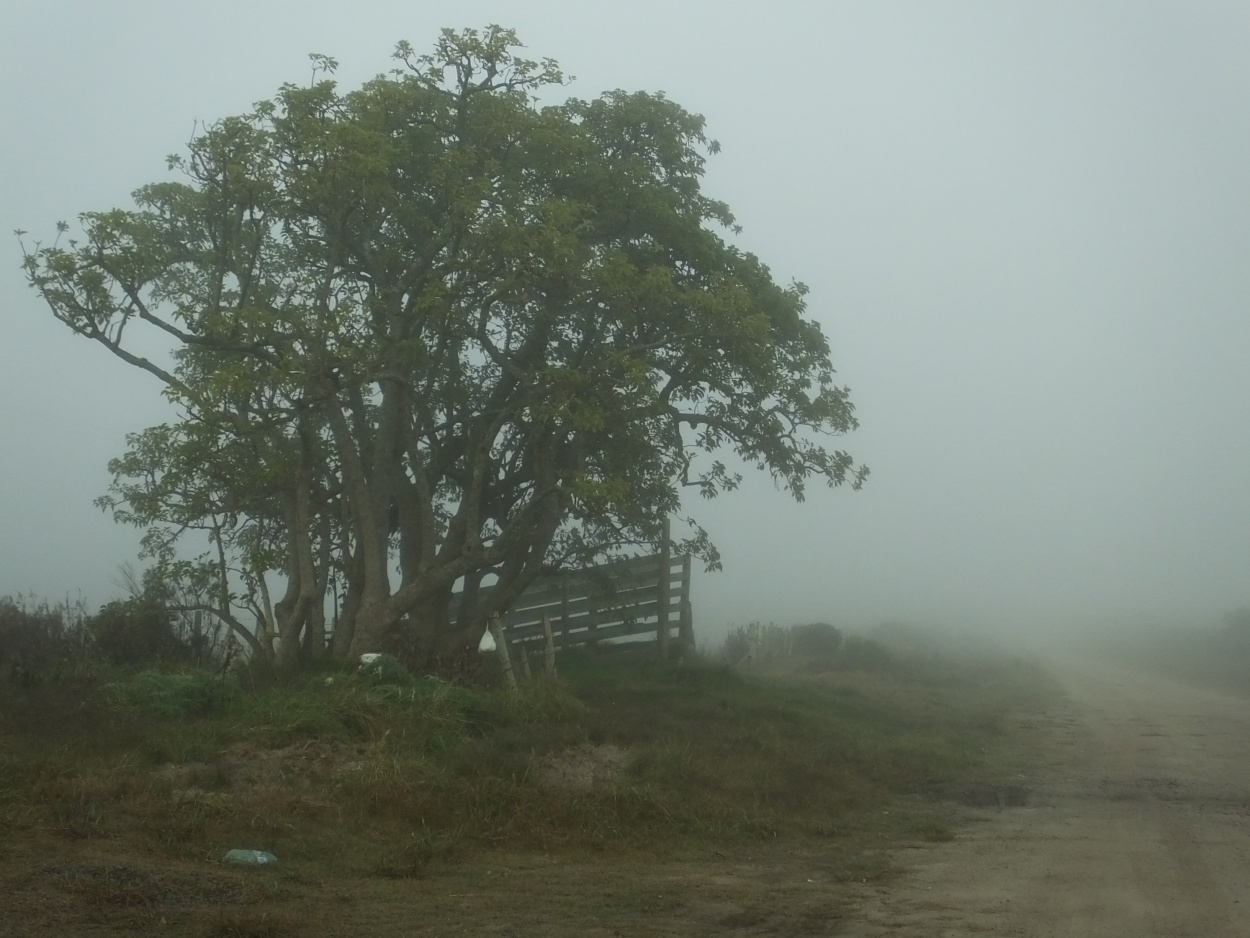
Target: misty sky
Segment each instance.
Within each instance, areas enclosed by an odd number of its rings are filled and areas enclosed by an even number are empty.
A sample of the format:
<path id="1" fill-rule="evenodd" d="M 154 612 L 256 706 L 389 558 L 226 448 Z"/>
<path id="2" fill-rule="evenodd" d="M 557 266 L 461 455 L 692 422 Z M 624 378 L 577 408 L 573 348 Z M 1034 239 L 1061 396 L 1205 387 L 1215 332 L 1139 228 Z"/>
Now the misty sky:
<path id="1" fill-rule="evenodd" d="M 696 627 L 703 639 L 750 620 L 868 623 L 886 619 L 1046 630 L 1099 618 L 1182 618 L 1205 623 L 1250 600 L 1250 35 L 1250 5 L 1231 2 L 838 3 L 584 2 L 221 2 L 195 5 L 145 0 L 0 3 L 0 66 L 3 76 L 0 212 L 5 226 L 51 240 L 56 220 L 125 205 L 135 187 L 166 178 L 164 156 L 182 150 L 198 122 L 242 112 L 286 81 L 307 82 L 309 51 L 336 56 L 345 88 L 387 69 L 397 39 L 427 50 L 442 27 L 514 26 L 533 58 L 557 58 L 581 98 L 614 88 L 663 92 L 705 118 L 724 151 L 711 161 L 704 191 L 728 202 L 745 228 L 739 243 L 764 258 L 778 280 L 808 283 L 810 311 L 830 337 L 841 382 L 849 386 L 863 427 L 839 443 L 873 470 L 864 491 L 814 489 L 796 506 L 765 477 L 694 511 L 722 549 L 726 572 L 695 578 Z M 0 594 L 81 595 L 92 605 L 120 596 L 118 566 L 136 556 L 138 536 L 91 506 L 108 485 L 107 460 L 122 453 L 125 434 L 168 418 L 157 383 L 59 326 L 23 280 L 12 235 L 0 269 Z"/>

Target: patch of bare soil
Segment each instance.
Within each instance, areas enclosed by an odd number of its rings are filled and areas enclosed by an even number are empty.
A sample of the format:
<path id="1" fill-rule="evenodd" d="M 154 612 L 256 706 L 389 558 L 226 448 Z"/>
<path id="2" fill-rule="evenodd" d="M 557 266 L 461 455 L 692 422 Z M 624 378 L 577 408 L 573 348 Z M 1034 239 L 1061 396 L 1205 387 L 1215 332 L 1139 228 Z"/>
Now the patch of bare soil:
<path id="1" fill-rule="evenodd" d="M 179 788 L 194 780 L 210 773 L 219 783 L 243 787 L 304 779 L 314 780 L 325 777 L 355 756 L 355 751 L 326 739 L 308 739 L 280 749 L 266 749 L 251 743 L 237 743 L 221 754 L 221 758 L 211 763 L 196 762 L 164 765 L 154 773 Z"/>
<path id="2" fill-rule="evenodd" d="M 229 788 L 241 789 L 282 785 L 298 782 L 320 782 L 358 763 L 359 752 L 330 740 L 312 739 L 278 749 L 267 749 L 246 743 L 236 744 L 228 749 L 214 762 L 196 762 L 165 765 L 155 771 L 153 775 L 173 786 L 175 798 L 199 799 L 216 789 Z"/>
<path id="3" fill-rule="evenodd" d="M 569 791 L 587 791 L 610 784 L 617 780 L 630 761 L 630 753 L 622 747 L 610 744 L 596 745 L 588 743 L 545 756 L 536 766 L 535 777 L 538 784 L 546 788 Z"/>

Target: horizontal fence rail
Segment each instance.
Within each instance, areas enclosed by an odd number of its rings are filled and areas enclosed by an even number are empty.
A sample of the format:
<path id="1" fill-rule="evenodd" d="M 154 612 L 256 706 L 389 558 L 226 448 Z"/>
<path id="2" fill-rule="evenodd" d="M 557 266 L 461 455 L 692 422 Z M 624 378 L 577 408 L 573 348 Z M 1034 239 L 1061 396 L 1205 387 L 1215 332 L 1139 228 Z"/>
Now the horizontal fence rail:
<path id="1" fill-rule="evenodd" d="M 656 641 L 665 647 L 672 638 L 694 645 L 690 602 L 691 556 L 658 554 L 607 563 L 587 570 L 541 577 L 528 587 L 500 619 L 510 645 L 541 647 L 545 639 L 543 619 L 547 617 L 555 648 L 597 644 L 606 650 L 633 648 Z M 453 619 L 457 617 L 462 594 L 454 594 L 451 610 Z M 495 587 L 479 587 L 478 602 L 484 600 Z"/>

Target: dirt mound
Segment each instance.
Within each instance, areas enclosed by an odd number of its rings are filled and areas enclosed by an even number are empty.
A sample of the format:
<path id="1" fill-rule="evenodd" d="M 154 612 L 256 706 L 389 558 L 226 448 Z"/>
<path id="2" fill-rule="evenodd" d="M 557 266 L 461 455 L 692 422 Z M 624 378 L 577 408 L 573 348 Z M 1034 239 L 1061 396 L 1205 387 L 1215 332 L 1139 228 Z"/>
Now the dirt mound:
<path id="1" fill-rule="evenodd" d="M 245 743 L 236 744 L 225 751 L 217 762 L 201 762 L 165 765 L 153 774 L 172 785 L 177 796 L 209 789 L 265 787 L 323 780 L 358 762 L 360 757 L 358 750 L 327 740 L 308 740 L 279 749 L 266 749 Z"/>
<path id="2" fill-rule="evenodd" d="M 614 782 L 624 770 L 630 759 L 629 750 L 610 744 L 594 745 L 588 743 L 545 756 L 537 765 L 535 777 L 539 786 L 566 791 L 587 791 Z"/>

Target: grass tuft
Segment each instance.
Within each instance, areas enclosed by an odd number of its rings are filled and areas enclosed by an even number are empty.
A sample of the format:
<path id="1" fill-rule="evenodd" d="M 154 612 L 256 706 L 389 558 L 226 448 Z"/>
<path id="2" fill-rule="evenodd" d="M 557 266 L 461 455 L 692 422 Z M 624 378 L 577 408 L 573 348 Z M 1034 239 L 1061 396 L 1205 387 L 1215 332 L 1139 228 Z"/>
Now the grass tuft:
<path id="1" fill-rule="evenodd" d="M 201 716 L 223 705 L 228 689 L 218 675 L 209 670 L 197 670 L 175 673 L 145 670 L 124 681 L 106 684 L 102 690 L 107 699 L 119 706 L 136 712 L 162 717 Z"/>

